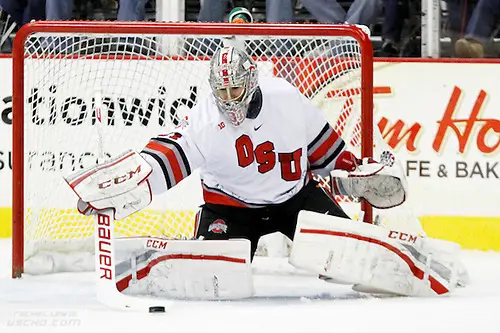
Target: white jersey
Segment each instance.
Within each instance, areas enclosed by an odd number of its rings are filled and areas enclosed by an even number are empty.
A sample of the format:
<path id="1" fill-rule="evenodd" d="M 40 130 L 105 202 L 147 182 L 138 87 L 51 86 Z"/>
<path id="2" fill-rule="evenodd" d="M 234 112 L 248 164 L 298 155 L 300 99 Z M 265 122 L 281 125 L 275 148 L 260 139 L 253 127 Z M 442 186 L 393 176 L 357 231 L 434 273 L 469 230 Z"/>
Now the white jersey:
<path id="1" fill-rule="evenodd" d="M 260 112 L 255 119 L 246 119 L 242 125 L 235 127 L 219 112 L 212 96 L 208 96 L 189 111 L 188 120 L 171 133 L 152 138 L 141 154 L 153 165 L 152 181 L 162 184 L 154 184 L 154 188 L 168 190 L 190 174 L 195 169 L 199 167 L 203 189 L 205 202 L 243 207 L 256 207 L 284 202 L 300 191 L 309 180 L 313 169 L 332 169 L 339 154 L 344 150 L 345 144 L 341 138 L 326 121 L 322 111 L 318 109 L 293 86 L 283 79 L 277 78 L 260 78 L 259 85 L 262 95 L 262 104 Z"/>

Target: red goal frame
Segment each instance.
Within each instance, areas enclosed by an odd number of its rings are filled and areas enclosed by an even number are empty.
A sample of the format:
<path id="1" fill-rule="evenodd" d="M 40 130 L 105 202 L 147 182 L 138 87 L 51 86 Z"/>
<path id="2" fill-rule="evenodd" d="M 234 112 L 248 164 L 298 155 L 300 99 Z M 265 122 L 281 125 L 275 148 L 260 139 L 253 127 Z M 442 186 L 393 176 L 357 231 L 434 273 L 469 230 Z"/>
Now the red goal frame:
<path id="1" fill-rule="evenodd" d="M 30 35 L 37 32 L 50 33 L 95 33 L 167 35 L 171 34 L 210 35 L 260 35 L 292 37 L 297 36 L 343 36 L 355 38 L 361 47 L 361 115 L 362 137 L 361 152 L 363 157 L 373 156 L 373 50 L 370 38 L 361 28 L 349 25 L 317 24 L 241 24 L 219 23 L 197 23 L 183 22 L 177 23 L 155 22 L 114 22 L 92 21 L 40 21 L 26 24 L 17 32 L 14 42 L 13 55 L 13 115 L 12 208 L 12 241 L 13 245 L 12 262 L 12 278 L 21 277 L 24 267 L 24 118 L 24 48 L 25 42 Z M 362 202 L 362 207 L 365 212 L 364 221 L 372 222 L 372 208 L 367 202 Z"/>

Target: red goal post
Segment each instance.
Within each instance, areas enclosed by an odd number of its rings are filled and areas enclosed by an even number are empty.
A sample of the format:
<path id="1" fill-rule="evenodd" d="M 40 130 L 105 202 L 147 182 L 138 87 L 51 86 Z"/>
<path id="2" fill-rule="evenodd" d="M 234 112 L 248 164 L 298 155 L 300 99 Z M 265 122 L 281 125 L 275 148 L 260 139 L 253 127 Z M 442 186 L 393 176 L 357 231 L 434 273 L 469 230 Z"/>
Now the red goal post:
<path id="1" fill-rule="evenodd" d="M 48 123 L 57 122 L 56 115 L 52 120 L 52 107 L 59 99 L 70 105 L 61 107 L 63 115 L 76 105 L 82 108 L 76 97 L 67 97 L 69 93 L 61 92 L 64 82 L 62 76 L 68 71 L 73 79 L 88 67 L 87 63 L 75 64 L 90 59 L 98 59 L 101 63 L 110 62 L 138 61 L 137 68 L 142 68 L 140 62 L 151 59 L 160 64 L 179 58 L 199 60 L 209 58 L 209 54 L 183 52 L 182 54 L 148 53 L 133 50 L 127 53 L 86 53 L 81 50 L 73 51 L 73 46 L 66 45 L 64 50 L 57 50 L 56 44 L 49 44 L 55 39 L 62 38 L 67 44 L 68 40 L 81 46 L 83 40 L 88 40 L 96 36 L 108 36 L 106 43 L 121 42 L 140 36 L 151 39 L 160 48 L 166 37 L 173 36 L 178 39 L 184 36 L 193 36 L 201 38 L 224 38 L 228 36 L 240 36 L 249 41 L 260 40 L 255 49 L 264 49 L 260 55 L 253 55 L 259 60 L 273 62 L 275 75 L 277 71 L 290 70 L 291 65 L 301 69 L 300 73 L 294 72 L 294 80 L 303 80 L 307 84 L 300 88 L 306 95 L 309 88 L 315 88 L 325 80 L 322 76 L 331 72 L 317 73 L 319 65 L 335 63 L 333 73 L 349 71 L 349 61 L 360 65 L 355 68 L 359 86 L 353 87 L 360 99 L 361 119 L 358 125 L 361 131 L 360 152 L 362 156 L 373 156 L 373 50 L 369 36 L 361 27 L 346 25 L 309 24 L 246 24 L 200 23 L 126 22 L 85 22 L 71 21 L 59 22 L 41 21 L 27 24 L 20 29 L 15 38 L 13 53 L 13 209 L 12 217 L 13 238 L 12 277 L 20 277 L 24 271 L 26 255 L 25 250 L 35 251 L 38 244 L 56 243 L 61 239 L 43 239 L 44 235 L 57 229 L 49 220 L 62 219 L 49 214 L 46 201 L 52 197 L 55 206 L 59 205 L 57 187 L 51 191 L 50 183 L 44 183 L 44 170 L 31 171 L 35 167 L 50 168 L 54 166 L 45 157 L 35 160 L 47 152 L 42 145 L 46 143 L 52 145 L 57 151 L 57 145 L 66 144 L 65 139 L 52 137 L 60 126 L 41 130 Z M 308 45 L 309 41 L 327 40 L 330 45 L 339 38 L 357 42 L 356 51 L 348 54 L 332 54 L 315 56 L 313 51 L 305 57 L 304 52 L 277 54 L 269 54 L 266 48 L 274 49 L 278 42 L 299 40 L 306 41 L 299 45 Z M 32 128 L 34 116 L 37 111 L 51 114 L 44 125 L 42 119 Z M 66 245 L 77 242 L 73 238 L 79 232 L 71 221 L 71 236 L 64 240 Z M 155 70 L 141 77 L 139 72 L 130 75 L 137 80 L 144 80 L 143 85 L 147 84 Z M 366 221 L 372 221 L 372 208 L 362 202 Z M 94 83 L 87 81 L 81 88 L 71 81 L 71 88 L 76 92 L 82 91 Z M 76 131 L 67 136 L 68 140 L 83 140 Z M 57 207 L 57 214 L 63 214 L 69 207 Z M 93 69 L 89 69 L 89 73 L 81 74 L 88 80 Z M 43 96 L 39 93 L 43 88 L 50 92 Z M 42 224 L 45 229 L 32 231 Z M 53 105 L 51 101 L 51 92 L 55 95 Z M 32 216 L 34 211 L 40 214 L 36 217 Z M 125 71 L 132 71 L 129 65 Z M 67 122 L 73 119 L 67 116 Z M 124 85 L 128 84 L 124 78 Z"/>

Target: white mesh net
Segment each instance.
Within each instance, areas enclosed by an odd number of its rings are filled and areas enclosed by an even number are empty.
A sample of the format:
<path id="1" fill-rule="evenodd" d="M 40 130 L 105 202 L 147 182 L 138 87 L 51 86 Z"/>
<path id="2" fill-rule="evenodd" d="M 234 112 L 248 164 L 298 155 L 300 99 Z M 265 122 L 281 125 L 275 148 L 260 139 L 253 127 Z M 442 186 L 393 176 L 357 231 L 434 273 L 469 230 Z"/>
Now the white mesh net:
<path id="1" fill-rule="evenodd" d="M 235 43 L 245 49 L 257 60 L 260 76 L 281 76 L 296 86 L 317 105 L 323 109 L 332 125 L 340 132 L 352 150 L 359 155 L 361 132 L 359 123 L 361 108 L 360 98 L 362 62 L 360 44 L 352 37 L 296 36 L 287 38 L 285 29 L 276 32 L 276 36 L 248 36 L 240 35 L 229 38 L 223 36 L 169 35 L 141 35 L 138 27 L 138 34 L 132 35 L 77 33 L 32 33 L 24 43 L 24 156 L 25 216 L 24 223 L 26 272 L 39 273 L 62 270 L 86 270 L 92 267 L 92 256 L 86 264 L 73 263 L 93 251 L 93 219 L 79 214 L 75 209 L 77 198 L 61 177 L 75 170 L 95 164 L 97 160 L 97 136 L 95 126 L 94 99 L 96 86 L 100 88 L 105 117 L 104 132 L 104 150 L 108 156 L 114 156 L 129 148 L 141 150 L 151 136 L 170 131 L 209 90 L 207 78 L 209 60 L 214 51 L 225 43 Z M 156 197 L 148 208 L 124 220 L 116 222 L 116 236 L 146 235 L 175 237 L 180 236 L 191 237 L 193 233 L 194 215 L 202 199 L 198 177 L 195 173 L 162 197 Z M 52 255 L 49 266 L 41 257 Z"/>

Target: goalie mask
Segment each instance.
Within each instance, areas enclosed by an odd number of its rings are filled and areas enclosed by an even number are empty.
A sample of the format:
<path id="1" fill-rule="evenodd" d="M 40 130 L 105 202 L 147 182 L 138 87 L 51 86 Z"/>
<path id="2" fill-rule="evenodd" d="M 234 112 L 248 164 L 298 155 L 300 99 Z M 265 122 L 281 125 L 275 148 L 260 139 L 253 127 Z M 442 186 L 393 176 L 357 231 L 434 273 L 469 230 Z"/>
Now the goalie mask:
<path id="1" fill-rule="evenodd" d="M 248 110 L 249 104 L 258 86 L 257 81 L 258 74 L 256 64 L 250 56 L 244 51 L 231 47 L 225 47 L 218 50 L 214 55 L 210 63 L 210 72 L 209 81 L 216 104 L 220 112 L 235 126 L 239 126 L 245 120 Z"/>

